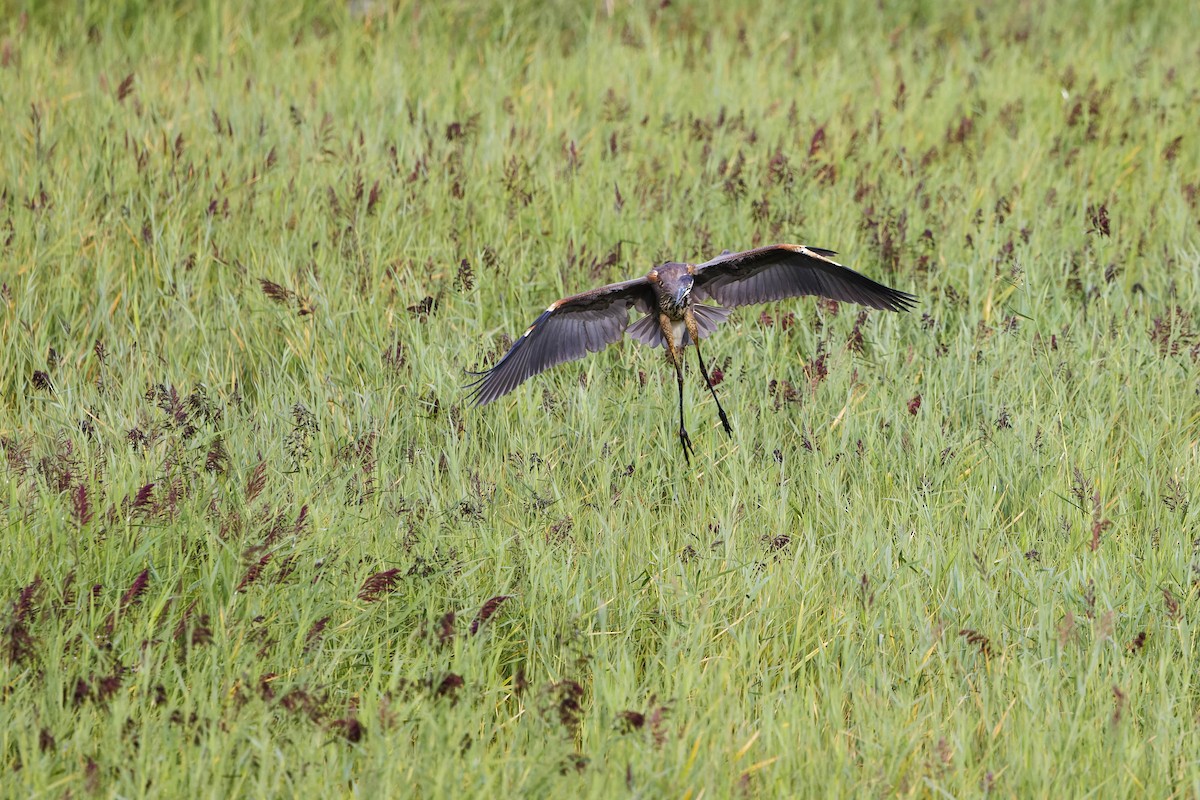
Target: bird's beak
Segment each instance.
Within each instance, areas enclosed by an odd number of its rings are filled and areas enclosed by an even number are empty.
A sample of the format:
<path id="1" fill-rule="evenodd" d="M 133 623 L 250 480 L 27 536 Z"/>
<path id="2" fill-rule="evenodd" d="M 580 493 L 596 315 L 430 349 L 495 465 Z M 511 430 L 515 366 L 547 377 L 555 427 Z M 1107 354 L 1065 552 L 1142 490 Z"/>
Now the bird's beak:
<path id="1" fill-rule="evenodd" d="M 674 297 L 675 304 L 678 306 L 683 306 L 691 291 L 691 286 L 685 286 L 676 290 Z"/>

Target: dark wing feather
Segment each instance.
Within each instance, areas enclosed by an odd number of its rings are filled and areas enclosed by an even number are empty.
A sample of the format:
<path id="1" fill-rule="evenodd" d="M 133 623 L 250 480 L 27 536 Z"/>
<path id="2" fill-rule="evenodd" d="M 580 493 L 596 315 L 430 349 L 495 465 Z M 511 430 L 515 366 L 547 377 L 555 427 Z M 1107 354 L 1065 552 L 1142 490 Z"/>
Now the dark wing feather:
<path id="1" fill-rule="evenodd" d="M 894 311 L 909 310 L 916 304 L 914 296 L 881 284 L 832 260 L 835 251 L 797 245 L 780 244 L 737 253 L 723 254 L 694 268 L 694 288 L 700 298 L 709 297 L 723 305 L 732 307 L 806 295 L 816 295 L 840 301 L 857 303 L 871 308 Z"/>
<path id="2" fill-rule="evenodd" d="M 475 374 L 480 378 L 469 385 L 471 398 L 479 405 L 487 404 L 510 392 L 525 380 L 559 363 L 581 358 L 590 352 L 595 352 L 621 339 L 628 324 L 629 309 L 635 306 L 647 314 L 655 303 L 654 289 L 645 277 L 603 287 L 557 301 L 538 317 L 501 360 L 485 372 Z"/>

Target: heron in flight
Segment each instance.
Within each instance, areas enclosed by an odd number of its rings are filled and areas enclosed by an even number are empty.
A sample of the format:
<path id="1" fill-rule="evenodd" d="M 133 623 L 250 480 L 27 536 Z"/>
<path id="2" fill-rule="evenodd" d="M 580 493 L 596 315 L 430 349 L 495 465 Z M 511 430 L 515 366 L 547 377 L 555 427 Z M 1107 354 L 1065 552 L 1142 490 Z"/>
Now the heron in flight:
<path id="1" fill-rule="evenodd" d="M 677 375 L 680 415 L 679 438 L 688 461 L 695 451 L 685 427 L 683 397 L 683 349 L 694 343 L 701 373 L 714 399 L 724 431 L 732 436 L 732 427 L 720 403 L 700 351 L 699 341 L 714 332 L 735 307 L 807 295 L 814 295 L 888 311 L 910 310 L 915 304 L 914 296 L 881 284 L 832 260 L 835 251 L 802 245 L 778 244 L 736 253 L 726 253 L 701 264 L 665 262 L 642 277 L 602 287 L 555 301 L 542 313 L 492 368 L 480 373 L 469 386 L 471 399 L 481 406 L 498 399 L 529 378 L 557 364 L 578 359 L 618 341 L 626 333 L 649 347 L 664 346 Z M 645 315 L 631 325 L 627 323 L 631 307 Z"/>

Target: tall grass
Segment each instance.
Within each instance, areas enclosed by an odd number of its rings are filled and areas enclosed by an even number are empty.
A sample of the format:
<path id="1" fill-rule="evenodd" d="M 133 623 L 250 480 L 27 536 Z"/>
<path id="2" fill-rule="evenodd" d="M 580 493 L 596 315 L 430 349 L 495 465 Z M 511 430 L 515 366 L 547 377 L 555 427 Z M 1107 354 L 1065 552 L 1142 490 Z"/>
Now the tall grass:
<path id="1" fill-rule="evenodd" d="M 1200 566 L 1195 488 L 1200 482 L 1200 155 L 1193 130 L 1199 66 L 1186 3 L 962 5 L 845 3 L 762 10 L 756 5 L 509 3 L 382 4 L 84 3 L 10 4 L 0 23 L 0 661 L 0 784 L 8 796 L 793 796 L 814 795 L 1197 796 L 1200 786 L 1195 624 Z M 554 297 L 638 274 L 664 258 L 696 260 L 779 240 L 837 248 L 847 264 L 921 298 L 916 313 L 892 316 L 806 300 L 738 311 L 709 342 L 736 435 L 726 439 L 696 373 L 688 376 L 689 421 L 700 464 L 685 468 L 674 433 L 675 387 L 659 353 L 627 343 L 544 374 L 485 410 L 465 404 L 463 370 L 488 366 Z"/>

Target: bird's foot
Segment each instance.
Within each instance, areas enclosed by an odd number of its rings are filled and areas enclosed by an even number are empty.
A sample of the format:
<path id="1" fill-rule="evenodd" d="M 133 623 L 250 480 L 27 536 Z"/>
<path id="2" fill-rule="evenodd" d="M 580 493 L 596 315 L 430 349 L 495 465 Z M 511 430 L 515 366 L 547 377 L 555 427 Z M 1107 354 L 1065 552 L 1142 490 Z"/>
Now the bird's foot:
<path id="1" fill-rule="evenodd" d="M 724 430 L 728 436 L 732 437 L 733 432 L 732 427 L 723 409 L 719 410 L 719 416 Z"/>
<path id="2" fill-rule="evenodd" d="M 694 448 L 687 432 L 682 426 L 679 431 L 680 440 L 682 445 L 685 457 L 685 462 L 690 463 L 690 458 L 694 453 Z"/>

